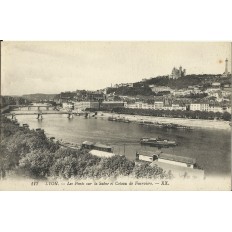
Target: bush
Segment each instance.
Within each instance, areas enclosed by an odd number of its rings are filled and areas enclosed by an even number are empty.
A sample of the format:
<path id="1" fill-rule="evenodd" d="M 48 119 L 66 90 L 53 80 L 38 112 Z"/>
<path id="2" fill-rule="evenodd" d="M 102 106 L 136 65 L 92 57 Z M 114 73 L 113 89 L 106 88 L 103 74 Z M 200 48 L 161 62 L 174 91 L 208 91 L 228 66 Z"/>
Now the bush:
<path id="1" fill-rule="evenodd" d="M 76 178 L 103 178 L 125 176 L 136 176 L 136 178 L 144 177 L 151 178 L 162 178 L 166 176 L 165 172 L 161 169 L 157 167 L 150 167 L 148 164 L 140 166 L 135 165 L 135 162 L 129 160 L 124 156 L 114 156 L 110 158 L 101 158 L 91 155 L 85 150 L 75 150 L 68 148 L 61 148 L 59 144 L 51 141 L 47 138 L 45 134 L 26 129 L 13 124 L 9 119 L 2 117 L 2 138 L 0 150 L 0 167 L 1 175 L 4 176 L 7 170 L 16 170 L 20 173 L 29 177 L 34 178 L 43 179 L 49 177 L 60 177 L 66 179 L 73 177 Z"/>

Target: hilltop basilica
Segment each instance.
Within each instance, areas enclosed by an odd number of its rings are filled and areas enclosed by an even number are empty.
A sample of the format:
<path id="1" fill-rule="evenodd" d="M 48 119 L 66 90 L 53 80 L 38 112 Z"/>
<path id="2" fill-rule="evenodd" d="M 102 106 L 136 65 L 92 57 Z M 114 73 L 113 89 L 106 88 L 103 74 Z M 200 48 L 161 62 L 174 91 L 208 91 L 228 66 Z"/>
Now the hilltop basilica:
<path id="1" fill-rule="evenodd" d="M 186 72 L 186 69 L 181 70 L 183 69 L 182 68 L 180 65 L 179 69 L 174 67 L 171 74 L 170 76 L 169 74 L 169 78 L 173 79 L 177 79 L 181 77 L 185 76 Z"/>

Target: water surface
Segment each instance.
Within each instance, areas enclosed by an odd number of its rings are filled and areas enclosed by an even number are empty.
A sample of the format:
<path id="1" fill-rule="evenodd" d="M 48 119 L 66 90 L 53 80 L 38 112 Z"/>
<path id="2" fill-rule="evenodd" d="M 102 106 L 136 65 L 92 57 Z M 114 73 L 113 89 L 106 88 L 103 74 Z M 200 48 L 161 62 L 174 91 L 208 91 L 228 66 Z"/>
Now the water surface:
<path id="1" fill-rule="evenodd" d="M 136 123 L 128 123 L 109 121 L 104 118 L 95 119 L 95 118 L 86 119 L 80 116 L 76 116 L 72 119 L 68 119 L 66 115 L 44 115 L 42 120 L 37 120 L 35 115 L 17 115 L 16 117 L 20 123 L 28 123 L 31 129 L 42 128 L 48 136 L 53 136 L 57 139 L 61 139 L 68 142 L 79 144 L 86 140 L 94 142 L 101 142 L 112 146 L 115 154 L 125 154 L 131 160 L 135 159 L 135 155 L 136 151 L 147 150 L 152 151 L 157 150 L 157 148 L 140 145 L 139 141 L 141 137 L 159 137 L 177 141 L 178 145 L 177 147 L 161 149 L 165 152 L 177 155 L 196 158 L 197 162 L 205 171 L 205 175 L 230 175 L 231 157 L 231 136 L 230 131 L 226 130 L 208 129 L 195 129 L 191 131 L 156 128 L 147 126 L 142 126 Z"/>

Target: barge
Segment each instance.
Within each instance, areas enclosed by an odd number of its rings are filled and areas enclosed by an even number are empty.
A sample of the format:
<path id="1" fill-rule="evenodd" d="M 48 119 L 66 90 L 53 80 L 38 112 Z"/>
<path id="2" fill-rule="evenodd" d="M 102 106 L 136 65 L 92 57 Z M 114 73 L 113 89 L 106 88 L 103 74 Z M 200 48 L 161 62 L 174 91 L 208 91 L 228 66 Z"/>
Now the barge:
<path id="1" fill-rule="evenodd" d="M 142 138 L 140 139 L 140 143 L 143 145 L 148 145 L 156 147 L 164 147 L 177 146 L 177 145 L 176 141 L 172 141 L 167 139 L 163 139 L 158 137 L 159 138 Z"/>

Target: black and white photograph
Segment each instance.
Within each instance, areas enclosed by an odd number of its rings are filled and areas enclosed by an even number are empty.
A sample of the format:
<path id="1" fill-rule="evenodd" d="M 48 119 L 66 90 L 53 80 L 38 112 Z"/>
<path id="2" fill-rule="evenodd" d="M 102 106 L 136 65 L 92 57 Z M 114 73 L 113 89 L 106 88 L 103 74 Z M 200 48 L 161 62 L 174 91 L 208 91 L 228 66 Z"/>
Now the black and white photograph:
<path id="1" fill-rule="evenodd" d="M 228 230 L 231 226 L 231 154 L 232 144 L 231 137 L 232 65 L 231 0 L 215 1 L 153 0 L 135 1 L 80 0 L 58 1 L 2 0 L 0 19 L 0 201 L 1 232 L 17 231 L 102 231 L 167 231 L 190 232 L 198 230 L 215 232 Z"/>
<path id="2" fill-rule="evenodd" d="M 225 42 L 113 42 L 60 42 L 1 41 L 1 48 L 1 171 L 0 188 L 8 190 L 156 190 L 231 190 L 231 42 Z"/>

